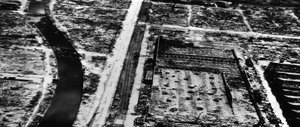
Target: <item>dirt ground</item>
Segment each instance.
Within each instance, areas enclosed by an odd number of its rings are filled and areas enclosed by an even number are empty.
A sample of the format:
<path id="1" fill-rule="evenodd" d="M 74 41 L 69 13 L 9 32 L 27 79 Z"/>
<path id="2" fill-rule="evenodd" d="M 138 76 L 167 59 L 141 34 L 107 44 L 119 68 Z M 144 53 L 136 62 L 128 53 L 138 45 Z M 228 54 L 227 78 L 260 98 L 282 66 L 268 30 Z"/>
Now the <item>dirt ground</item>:
<path id="1" fill-rule="evenodd" d="M 224 0 L 228 2 L 203 1 L 203 6 L 186 2 L 172 3 L 168 0 L 145 0 L 140 14 L 138 23 L 146 26 L 146 31 L 138 36 L 148 35 L 143 39 L 145 43 L 142 56 L 143 60 L 156 59 L 155 71 L 152 83 L 145 83 L 144 79 L 135 82 L 134 94 L 140 97 L 133 98 L 137 101 L 132 103 L 128 96 L 121 107 L 125 109 L 130 100 L 129 108 L 131 113 L 124 112 L 128 118 L 145 118 L 144 124 L 152 123 L 152 126 L 166 125 L 187 126 L 253 126 L 261 121 L 260 111 L 266 126 L 283 126 L 287 126 L 279 106 L 263 76 L 264 69 L 273 61 L 284 61 L 288 63 L 299 63 L 300 56 L 299 37 L 300 24 L 299 15 L 299 10 L 294 7 L 300 3 L 294 0 L 255 0 L 251 1 L 241 0 L 237 3 L 230 0 Z M 122 70 L 126 54 L 139 10 L 142 1 L 134 0 L 91 0 L 87 1 L 77 0 L 54 0 L 51 14 L 54 18 L 57 26 L 67 34 L 80 54 L 84 72 L 84 91 L 82 103 L 74 126 L 96 126 L 104 124 L 108 115 L 110 106 L 113 101 L 113 96 L 119 94 L 126 95 L 126 92 L 118 92 L 118 80 Z M 0 32 L 0 77 L 1 98 L 0 105 L 0 126 L 36 125 L 37 120 L 41 118 L 48 105 L 55 88 L 55 81 L 57 73 L 55 57 L 47 45 L 39 35 L 37 30 L 26 22 L 24 11 L 25 5 L 23 3 L 21 9 L 17 11 L 6 11 L 0 10 Z M 173 46 L 166 47 L 161 55 L 154 59 L 156 42 L 159 36 L 170 41 L 169 46 L 177 41 L 193 47 L 180 48 Z M 147 71 L 151 70 L 147 62 L 140 69 L 137 77 L 142 78 Z M 145 107 L 150 109 L 146 115 L 132 110 Z M 240 69 L 245 71 L 248 79 L 242 78 Z M 233 48 L 240 55 L 237 59 L 232 53 Z M 213 68 L 218 71 L 206 71 L 202 68 Z M 202 71 L 190 69 L 191 67 L 201 67 Z M 231 99 L 229 98 L 226 84 L 229 85 Z M 220 71 L 224 73 L 227 81 L 225 83 Z M 117 119 L 116 123 L 122 124 L 125 122 Z M 131 87 L 123 87 L 127 91 L 131 91 Z M 249 89 L 244 83 L 249 81 Z M 1 103 L 3 99 L 9 103 Z M 134 123 L 134 119 L 130 119 L 130 123 Z M 288 8 L 279 6 L 293 6 Z M 181 65 L 175 69 L 174 65 Z M 133 67 L 130 71 L 135 72 Z M 25 4 L 27 0 L 22 0 Z M 125 125 L 129 127 L 134 125 Z"/>
<path id="2" fill-rule="evenodd" d="M 150 111 L 153 115 L 164 116 L 170 121 L 179 122 L 193 122 L 200 121 L 205 124 L 211 124 L 217 126 L 223 126 L 252 125 L 257 123 L 258 121 L 254 108 L 249 105 L 248 99 L 244 96 L 245 90 L 232 90 L 232 94 L 234 99 L 233 107 L 231 108 L 227 99 L 226 96 L 223 80 L 221 75 L 207 72 L 198 72 L 186 70 L 160 69 L 160 74 L 154 76 L 153 87 L 152 85 L 153 92 L 151 97 L 153 101 L 151 104 Z M 236 125 L 232 124 L 235 123 Z"/>
<path id="3" fill-rule="evenodd" d="M 1 85 L 1 97 L 0 112 L 1 126 L 13 127 L 21 125 L 24 125 L 24 123 L 32 113 L 33 109 L 36 105 L 38 101 L 38 100 L 42 94 L 41 90 L 43 89 L 41 85 L 41 79 L 40 82 L 28 81 L 20 81 L 6 80 L 0 79 Z"/>

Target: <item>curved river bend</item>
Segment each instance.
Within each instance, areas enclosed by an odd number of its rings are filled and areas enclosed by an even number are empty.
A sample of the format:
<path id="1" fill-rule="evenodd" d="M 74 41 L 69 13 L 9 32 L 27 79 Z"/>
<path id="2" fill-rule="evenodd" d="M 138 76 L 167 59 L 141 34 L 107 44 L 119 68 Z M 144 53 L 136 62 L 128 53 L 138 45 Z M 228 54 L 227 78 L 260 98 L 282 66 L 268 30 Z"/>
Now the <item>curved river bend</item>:
<path id="1" fill-rule="evenodd" d="M 56 57 L 57 62 L 58 66 L 58 81 L 54 96 L 49 107 L 46 112 L 39 124 L 39 127 L 71 127 L 75 119 L 78 112 L 82 96 L 83 80 L 83 74 L 82 65 L 79 58 L 79 55 L 73 46 L 71 40 L 65 37 L 65 33 L 58 30 L 53 21 L 45 12 L 49 11 L 46 7 L 51 0 L 45 0 L 41 1 L 37 0 L 31 0 L 29 6 L 29 14 L 34 16 L 30 18 L 37 19 L 42 18 L 40 22 L 34 23 L 41 32 L 46 39 L 53 50 Z"/>
<path id="2" fill-rule="evenodd" d="M 64 36 L 64 33 L 58 30 L 50 19 L 50 17 L 46 16 L 39 22 L 35 24 L 41 32 L 49 43 L 53 50 L 57 60 L 58 66 L 58 75 L 59 79 L 57 85 L 54 96 L 49 107 L 46 112 L 45 115 L 40 122 L 39 127 L 71 127 L 75 119 L 78 112 L 81 100 L 82 95 L 83 79 L 83 74 L 82 65 L 79 58 L 79 55 L 75 49 L 72 45 L 71 41 Z"/>

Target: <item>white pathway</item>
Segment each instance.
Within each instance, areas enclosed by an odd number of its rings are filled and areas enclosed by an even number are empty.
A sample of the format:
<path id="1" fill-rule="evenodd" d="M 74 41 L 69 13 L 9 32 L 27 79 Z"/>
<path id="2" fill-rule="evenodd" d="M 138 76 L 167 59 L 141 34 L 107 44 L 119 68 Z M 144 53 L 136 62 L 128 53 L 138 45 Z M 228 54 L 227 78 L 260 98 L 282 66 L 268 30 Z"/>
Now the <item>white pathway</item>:
<path id="1" fill-rule="evenodd" d="M 265 80 L 264 76 L 263 71 L 259 65 L 255 64 L 254 66 L 257 71 L 259 74 L 261 78 L 262 83 L 264 87 L 265 88 L 267 93 L 267 97 L 270 103 L 271 103 L 271 107 L 272 107 L 276 116 L 280 119 L 283 124 L 282 127 L 289 127 L 284 116 L 283 117 L 282 111 L 274 95 L 272 94 L 271 89 L 269 86 L 268 82 Z"/>
<path id="2" fill-rule="evenodd" d="M 264 34 L 255 32 L 243 32 L 239 31 L 225 30 L 208 29 L 204 28 L 192 27 L 185 27 L 174 25 L 153 25 L 151 26 L 157 27 L 161 27 L 163 29 L 170 29 L 187 30 L 203 31 L 206 32 L 213 32 L 222 33 L 235 34 L 243 36 L 247 36 L 260 37 L 269 37 L 278 38 L 295 39 L 300 39 L 300 37 L 298 36 L 279 35 L 268 34 Z M 147 24 L 149 23 L 144 23 Z"/>
<path id="3" fill-rule="evenodd" d="M 51 63 L 50 58 L 51 60 L 50 55 L 53 54 L 53 51 L 43 46 L 40 48 L 44 49 L 45 53 L 45 59 L 44 61 L 46 66 L 45 69 L 46 72 L 43 79 L 42 90 L 42 95 L 38 102 L 38 103 L 35 107 L 32 114 L 29 118 L 25 126 L 26 127 L 28 127 L 33 121 L 33 117 L 37 114 L 39 109 L 41 106 L 42 101 L 44 100 L 46 96 L 45 96 L 49 91 L 47 90 L 50 84 L 51 86 L 53 79 L 53 75 L 51 75 L 51 74 L 53 67 L 50 66 L 50 61 Z"/>
<path id="4" fill-rule="evenodd" d="M 254 32 L 253 31 L 246 17 L 243 13 L 243 9 L 242 11 L 240 8 L 236 8 L 238 9 L 234 9 L 239 12 L 243 18 L 243 20 L 245 24 L 250 32 Z"/>
<path id="5" fill-rule="evenodd" d="M 138 17 L 139 12 L 142 4 L 142 0 L 132 0 L 131 4 L 124 22 L 123 23 L 123 29 L 121 33 L 119 38 L 117 39 L 114 50 L 113 49 L 113 54 L 108 56 L 107 63 L 101 75 L 100 83 L 97 89 L 96 95 L 93 102 L 94 102 L 93 107 L 91 107 L 91 110 L 88 116 L 85 117 L 87 123 L 84 124 L 89 125 L 93 127 L 100 127 L 104 125 L 109 112 L 109 106 L 111 105 L 113 98 L 117 85 L 126 55 L 128 48 Z"/>
<path id="6" fill-rule="evenodd" d="M 21 4 L 20 8 L 15 12 L 17 12 L 23 15 L 25 14 L 24 10 L 27 8 L 29 1 L 27 0 L 20 0 Z"/>

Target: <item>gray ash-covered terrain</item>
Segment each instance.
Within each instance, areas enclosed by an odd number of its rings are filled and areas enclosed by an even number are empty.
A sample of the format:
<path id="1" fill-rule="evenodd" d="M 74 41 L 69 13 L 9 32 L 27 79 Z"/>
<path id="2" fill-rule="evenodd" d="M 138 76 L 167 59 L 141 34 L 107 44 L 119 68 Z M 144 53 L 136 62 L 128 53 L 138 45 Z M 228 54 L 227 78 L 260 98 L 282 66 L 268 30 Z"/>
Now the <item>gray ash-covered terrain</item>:
<path id="1" fill-rule="evenodd" d="M 0 127 L 298 127 L 300 122 L 300 1 L 296 0 L 0 0 Z"/>

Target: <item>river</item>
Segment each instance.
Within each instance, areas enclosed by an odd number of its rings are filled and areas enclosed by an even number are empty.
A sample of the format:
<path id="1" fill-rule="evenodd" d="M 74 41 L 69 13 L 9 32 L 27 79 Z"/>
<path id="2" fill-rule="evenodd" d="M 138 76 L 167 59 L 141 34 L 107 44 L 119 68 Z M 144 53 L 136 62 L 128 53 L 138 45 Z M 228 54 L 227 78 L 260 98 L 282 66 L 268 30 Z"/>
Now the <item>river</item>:
<path id="1" fill-rule="evenodd" d="M 52 100 L 50 105 L 41 121 L 39 123 L 38 127 L 71 127 L 74 121 L 79 110 L 80 103 L 81 103 L 83 83 L 83 74 L 82 65 L 80 61 L 80 56 L 74 48 L 70 39 L 66 38 L 65 33 L 59 31 L 49 16 L 43 16 L 41 20 L 35 24 L 40 31 L 46 39 L 49 44 L 52 48 L 56 57 L 57 62 L 58 66 L 58 81 L 54 96 Z M 36 9 L 33 5 L 28 12 L 35 13 L 40 13 L 41 11 L 40 9 Z M 46 4 L 40 1 L 39 4 Z M 38 5 L 35 7 L 40 7 L 43 5 Z M 46 2 L 51 2 L 48 0 L 46 0 Z"/>

